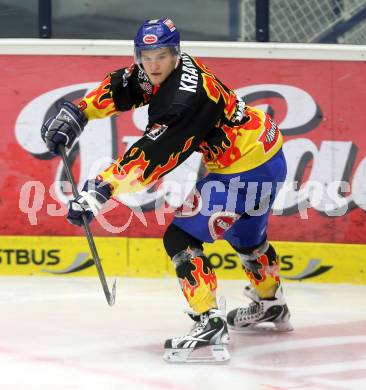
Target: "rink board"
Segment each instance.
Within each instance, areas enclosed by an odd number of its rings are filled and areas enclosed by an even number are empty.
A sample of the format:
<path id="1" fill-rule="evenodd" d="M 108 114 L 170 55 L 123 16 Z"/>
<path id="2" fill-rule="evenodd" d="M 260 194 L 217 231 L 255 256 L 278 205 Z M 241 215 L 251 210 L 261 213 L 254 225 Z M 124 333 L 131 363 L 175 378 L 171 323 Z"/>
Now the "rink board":
<path id="1" fill-rule="evenodd" d="M 97 274 L 89 249 L 86 237 L 28 236 L 0 236 L 0 275 L 22 275 L 93 276 Z M 282 278 L 289 280 L 318 282 L 366 284 L 366 245 L 351 244 L 302 243 L 274 241 L 280 260 L 280 271 Z M 106 276 L 124 276 L 149 278 L 154 277 L 175 276 L 174 270 L 169 259 L 164 250 L 162 240 L 157 238 L 126 238 L 96 237 L 95 241 Z M 238 256 L 225 241 L 218 241 L 213 244 L 205 244 L 205 251 L 209 258 L 219 277 L 225 279 L 240 279 L 244 277 Z"/>

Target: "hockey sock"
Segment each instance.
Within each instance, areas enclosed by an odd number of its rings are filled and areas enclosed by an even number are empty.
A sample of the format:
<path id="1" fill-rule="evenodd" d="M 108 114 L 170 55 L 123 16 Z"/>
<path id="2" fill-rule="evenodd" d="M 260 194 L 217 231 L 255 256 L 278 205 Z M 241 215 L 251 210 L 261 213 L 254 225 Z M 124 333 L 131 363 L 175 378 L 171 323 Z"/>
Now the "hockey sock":
<path id="1" fill-rule="evenodd" d="M 196 313 L 201 314 L 209 310 L 217 307 L 216 296 L 217 280 L 213 269 L 207 257 L 203 254 L 202 250 L 195 248 L 191 249 L 189 248 L 178 253 L 172 258 L 183 293 L 190 306 Z"/>
<path id="2" fill-rule="evenodd" d="M 249 254 L 239 253 L 240 258 L 244 269 L 253 287 L 260 298 L 265 299 L 273 298 L 280 283 L 278 258 L 273 246 L 266 241 L 264 244 Z"/>

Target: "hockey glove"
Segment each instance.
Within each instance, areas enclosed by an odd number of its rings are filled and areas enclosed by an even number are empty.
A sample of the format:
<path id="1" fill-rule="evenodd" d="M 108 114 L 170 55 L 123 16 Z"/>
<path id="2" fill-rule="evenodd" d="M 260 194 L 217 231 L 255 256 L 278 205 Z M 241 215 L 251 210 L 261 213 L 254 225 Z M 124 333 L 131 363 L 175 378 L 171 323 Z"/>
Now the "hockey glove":
<path id="1" fill-rule="evenodd" d="M 102 207 L 104 203 L 108 201 L 112 194 L 111 189 L 108 183 L 105 183 L 98 180 L 88 180 L 85 184 L 79 196 L 69 202 L 67 219 L 72 225 L 82 226 L 83 222 L 83 218 L 82 216 L 84 213 L 89 223 L 98 214 Z"/>
<path id="2" fill-rule="evenodd" d="M 82 132 L 87 123 L 87 119 L 84 113 L 76 106 L 73 103 L 65 101 L 61 106 L 60 110 L 57 115 L 49 118 L 42 126 L 41 131 L 41 135 L 49 150 L 54 154 L 59 155 L 58 146 L 61 144 L 69 148 L 70 148 L 75 140 Z"/>

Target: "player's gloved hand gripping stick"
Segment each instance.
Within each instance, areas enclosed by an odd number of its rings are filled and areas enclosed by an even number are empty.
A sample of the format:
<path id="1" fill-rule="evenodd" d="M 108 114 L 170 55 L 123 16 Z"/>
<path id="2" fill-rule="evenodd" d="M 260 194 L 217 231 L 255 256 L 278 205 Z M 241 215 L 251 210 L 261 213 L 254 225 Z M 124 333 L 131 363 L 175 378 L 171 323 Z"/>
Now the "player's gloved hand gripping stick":
<path id="1" fill-rule="evenodd" d="M 116 279 L 114 282 L 112 287 L 112 291 L 110 292 L 101 263 L 94 241 L 90 228 L 88 219 L 87 215 L 84 211 L 81 216 L 83 224 L 88 241 L 90 249 L 92 253 L 93 259 L 97 269 L 98 273 L 104 292 L 106 298 L 109 305 L 113 306 L 115 302 L 116 288 Z M 77 198 L 80 196 L 76 186 L 74 178 L 69 166 L 65 149 L 63 144 L 58 145 L 58 150 L 62 158 L 68 179 L 71 184 L 74 197 Z"/>

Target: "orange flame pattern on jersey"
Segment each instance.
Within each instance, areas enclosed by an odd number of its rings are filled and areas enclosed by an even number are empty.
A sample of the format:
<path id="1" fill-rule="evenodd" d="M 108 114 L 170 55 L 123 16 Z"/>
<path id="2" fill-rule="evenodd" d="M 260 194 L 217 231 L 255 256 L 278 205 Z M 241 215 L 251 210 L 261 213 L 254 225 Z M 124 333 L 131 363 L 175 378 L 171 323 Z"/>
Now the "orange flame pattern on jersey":
<path id="1" fill-rule="evenodd" d="M 131 182 L 132 185 L 136 184 L 135 181 L 137 180 L 141 181 L 140 177 L 149 165 L 150 161 L 146 159 L 144 151 L 140 151 L 136 158 L 132 160 L 127 163 L 122 164 L 123 162 L 123 157 L 116 161 L 118 173 L 124 175 L 128 175 L 132 172 L 137 172 L 141 175 L 133 177 L 133 182 Z M 135 148 L 131 150 L 131 155 L 135 155 L 139 149 Z"/>
<path id="2" fill-rule="evenodd" d="M 166 163 L 162 165 L 161 164 L 157 165 L 153 171 L 146 180 L 141 180 L 147 185 L 156 181 L 166 173 L 175 168 L 178 164 L 179 157 L 180 153 L 175 154 L 175 156 L 173 152 L 169 157 L 169 159 Z"/>
<path id="3" fill-rule="evenodd" d="M 123 161 L 123 157 L 120 158 L 97 176 L 97 179 L 109 183 L 111 186 L 113 195 L 141 190 L 143 187 L 139 180 L 145 170 L 149 166 L 149 161 L 145 157 L 144 151 L 140 152 L 136 158 L 125 164 L 121 164 Z M 134 155 L 139 149 L 137 148 L 132 149 L 130 154 Z"/>
<path id="4" fill-rule="evenodd" d="M 121 157 L 113 164 L 99 175 L 97 179 L 110 183 L 113 189 L 114 194 L 140 190 L 145 186 L 150 184 L 160 179 L 165 174 L 176 167 L 179 162 L 179 158 L 181 154 L 189 149 L 193 142 L 194 136 L 192 136 L 186 141 L 182 151 L 175 153 L 177 154 L 172 153 L 166 163 L 157 165 L 147 177 L 145 176 L 147 168 L 150 164 L 150 160 L 147 159 L 144 151 L 136 147 L 129 152 L 128 158 L 135 157 L 135 158 L 125 163 L 125 158 Z"/>
<path id="5" fill-rule="evenodd" d="M 194 138 L 194 136 L 192 136 L 186 141 L 184 146 L 181 151 L 176 153 L 177 154 L 172 153 L 169 157 L 169 159 L 165 164 L 156 166 L 152 173 L 145 179 L 142 179 L 142 182 L 146 185 L 150 184 L 156 181 L 164 175 L 173 169 L 177 166 L 179 162 L 179 158 L 181 154 L 188 150 L 191 145 Z"/>
<path id="6" fill-rule="evenodd" d="M 193 59 L 197 66 L 207 74 L 212 76 L 214 77 L 213 73 L 212 73 L 206 65 L 202 63 L 200 59 L 196 58 Z"/>
<path id="7" fill-rule="evenodd" d="M 187 278 L 180 279 L 183 293 L 189 304 L 197 313 L 202 313 L 216 306 L 216 299 L 215 294 L 217 286 L 217 280 L 214 271 L 209 269 L 207 273 L 204 272 L 203 258 L 197 256 L 190 261 L 195 266 L 195 270 L 191 271 L 191 274 L 196 283 L 193 285 L 189 282 Z"/>
<path id="8" fill-rule="evenodd" d="M 223 97 L 225 104 L 224 112 L 227 119 L 229 120 L 234 113 L 236 108 L 236 96 L 233 91 L 224 88 L 224 87 L 213 75 L 202 73 L 203 82 L 203 86 L 206 91 L 208 97 L 216 103 Z"/>
<path id="9" fill-rule="evenodd" d="M 191 137 L 186 141 L 184 146 L 182 150 L 182 153 L 186 152 L 191 147 L 194 137 L 193 135 L 192 137 Z"/>
<path id="10" fill-rule="evenodd" d="M 202 74 L 203 82 L 203 86 L 207 94 L 210 99 L 217 103 L 221 96 L 225 103 L 224 113 L 229 121 L 236 109 L 236 96 L 234 92 L 230 89 L 224 86 L 204 64 L 198 59 L 194 59 L 194 61 L 199 68 L 205 73 Z"/>
<path id="11" fill-rule="evenodd" d="M 226 137 L 225 141 L 220 144 L 222 145 L 216 145 L 210 146 L 205 140 L 200 144 L 200 148 L 204 156 L 204 161 L 208 164 L 213 161 L 214 161 L 216 165 L 223 167 L 229 166 L 230 165 L 241 157 L 241 153 L 239 148 L 234 144 L 238 136 L 241 135 L 237 127 L 230 127 L 226 125 L 222 125 L 222 129 L 224 132 Z"/>
<path id="12" fill-rule="evenodd" d="M 102 118 L 112 115 L 116 112 L 116 108 L 112 97 L 111 86 L 111 77 L 109 74 L 102 82 L 98 87 L 85 96 L 79 104 L 80 109 L 84 110 L 89 120 L 91 119 Z"/>
<path id="13" fill-rule="evenodd" d="M 254 110 L 250 107 L 246 106 L 245 112 L 246 114 L 250 119 L 242 126 L 241 127 L 246 130 L 256 130 L 260 129 L 263 125 L 264 119 L 260 114 L 259 110 Z"/>

